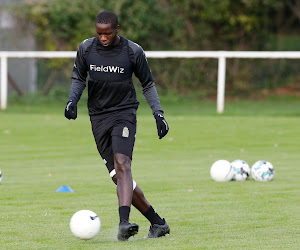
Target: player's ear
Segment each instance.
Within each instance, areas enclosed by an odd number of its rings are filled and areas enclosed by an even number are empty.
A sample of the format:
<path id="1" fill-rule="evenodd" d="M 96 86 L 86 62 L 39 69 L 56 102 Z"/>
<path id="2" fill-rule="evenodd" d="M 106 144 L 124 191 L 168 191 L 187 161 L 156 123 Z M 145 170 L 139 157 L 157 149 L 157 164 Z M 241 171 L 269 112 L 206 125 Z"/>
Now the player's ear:
<path id="1" fill-rule="evenodd" d="M 117 34 L 118 33 L 120 29 L 120 25 L 117 25 L 116 30 Z"/>

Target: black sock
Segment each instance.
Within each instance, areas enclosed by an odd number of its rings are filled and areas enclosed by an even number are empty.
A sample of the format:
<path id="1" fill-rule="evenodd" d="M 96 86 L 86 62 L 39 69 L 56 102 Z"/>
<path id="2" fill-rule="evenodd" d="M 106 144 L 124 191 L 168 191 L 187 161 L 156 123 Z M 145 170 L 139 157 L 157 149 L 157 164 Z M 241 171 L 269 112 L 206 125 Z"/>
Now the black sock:
<path id="1" fill-rule="evenodd" d="M 149 220 L 152 225 L 155 224 L 163 225 L 164 224 L 164 220 L 162 220 L 162 219 L 155 211 L 151 205 L 150 207 L 144 214 L 145 217 Z"/>
<path id="2" fill-rule="evenodd" d="M 128 206 L 123 206 L 119 207 L 119 213 L 120 219 L 120 223 L 124 222 L 128 222 L 129 221 L 130 207 Z"/>

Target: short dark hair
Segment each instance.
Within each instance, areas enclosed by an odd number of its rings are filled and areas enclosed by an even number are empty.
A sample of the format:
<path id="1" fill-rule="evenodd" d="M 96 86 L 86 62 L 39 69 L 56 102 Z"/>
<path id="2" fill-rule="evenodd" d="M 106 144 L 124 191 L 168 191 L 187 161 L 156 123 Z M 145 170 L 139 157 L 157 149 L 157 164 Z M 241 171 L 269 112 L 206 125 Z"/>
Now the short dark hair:
<path id="1" fill-rule="evenodd" d="M 116 28 L 118 24 L 118 18 L 116 14 L 114 12 L 110 11 L 104 11 L 100 13 L 96 16 L 95 24 L 96 23 L 102 23 L 106 24 L 110 23 L 112 26 L 112 28 Z"/>

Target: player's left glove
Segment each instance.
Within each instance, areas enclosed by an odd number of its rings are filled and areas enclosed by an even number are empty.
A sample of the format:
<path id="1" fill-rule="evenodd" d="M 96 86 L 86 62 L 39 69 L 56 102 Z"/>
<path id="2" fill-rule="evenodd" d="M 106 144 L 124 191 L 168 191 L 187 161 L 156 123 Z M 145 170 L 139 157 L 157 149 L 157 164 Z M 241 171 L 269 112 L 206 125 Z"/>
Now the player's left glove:
<path id="1" fill-rule="evenodd" d="M 154 116 L 156 120 L 157 128 L 159 139 L 162 139 L 166 134 L 167 136 L 168 130 L 169 132 L 169 128 L 168 124 L 164 118 L 165 117 L 161 114 L 155 114 Z"/>
<path id="2" fill-rule="evenodd" d="M 71 100 L 67 103 L 65 110 L 65 117 L 70 120 L 70 119 L 74 119 L 74 121 L 77 117 L 77 104 Z"/>

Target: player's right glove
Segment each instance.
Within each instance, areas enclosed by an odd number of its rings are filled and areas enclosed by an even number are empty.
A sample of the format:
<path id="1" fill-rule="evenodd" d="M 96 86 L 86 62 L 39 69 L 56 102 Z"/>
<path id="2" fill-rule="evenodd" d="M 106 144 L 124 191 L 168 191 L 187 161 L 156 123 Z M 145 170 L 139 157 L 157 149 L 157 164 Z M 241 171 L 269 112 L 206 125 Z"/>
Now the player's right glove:
<path id="1" fill-rule="evenodd" d="M 168 133 L 169 129 L 169 128 L 168 124 L 164 118 L 165 117 L 161 114 L 155 114 L 154 116 L 156 120 L 157 128 L 159 139 L 161 139 Z"/>
<path id="2" fill-rule="evenodd" d="M 70 119 L 74 119 L 74 121 L 77 117 L 77 104 L 71 100 L 67 103 L 65 110 L 65 117 L 70 120 Z"/>

